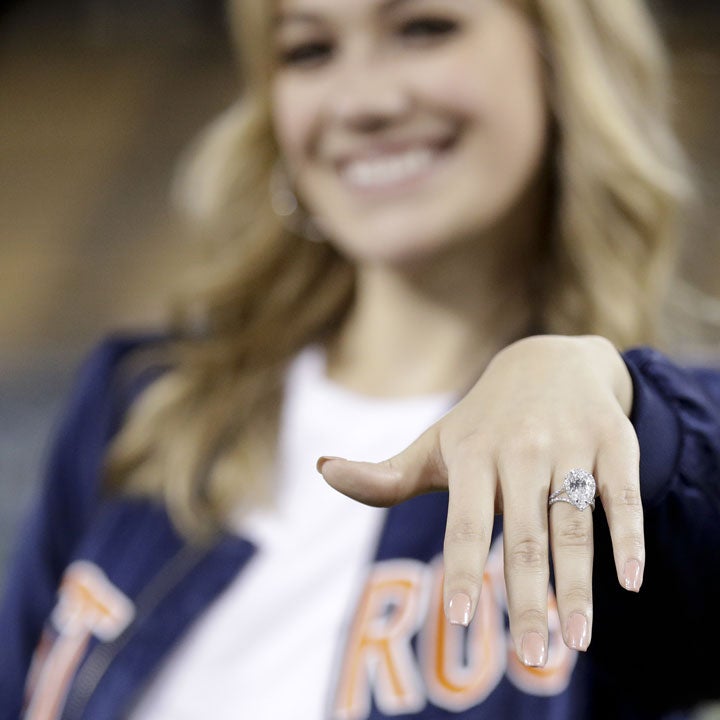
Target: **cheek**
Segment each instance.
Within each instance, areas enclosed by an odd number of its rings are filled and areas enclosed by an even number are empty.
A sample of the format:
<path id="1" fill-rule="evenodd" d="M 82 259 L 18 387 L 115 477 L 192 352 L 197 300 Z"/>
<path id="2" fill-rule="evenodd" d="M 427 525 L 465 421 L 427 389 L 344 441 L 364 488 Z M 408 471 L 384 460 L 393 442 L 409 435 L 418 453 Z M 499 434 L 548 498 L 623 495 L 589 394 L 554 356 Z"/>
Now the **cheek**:
<path id="1" fill-rule="evenodd" d="M 460 63 L 467 72 L 447 74 L 443 83 L 437 86 L 447 106 L 452 106 L 459 118 L 465 118 L 471 131 L 473 153 L 480 172 L 484 170 L 498 180 L 513 184 L 524 181 L 536 168 L 544 154 L 548 134 L 549 112 L 544 94 L 541 65 L 531 45 L 517 43 L 489 48 L 484 52 L 468 52 Z"/>
<path id="2" fill-rule="evenodd" d="M 504 153 L 510 165 L 523 175 L 532 173 L 540 163 L 545 153 L 549 130 L 549 111 L 542 90 L 541 78 L 535 76 L 531 67 L 506 79 L 510 82 L 501 82 L 496 92 L 499 107 L 496 130 L 498 135 L 498 149 Z"/>
<path id="3" fill-rule="evenodd" d="M 436 56 L 423 63 L 417 62 L 410 70 L 407 84 L 414 95 L 424 107 L 434 109 L 442 114 L 460 121 L 467 120 L 478 122 L 485 113 L 487 102 L 487 90 L 482 74 L 473 70 L 477 61 L 473 53 L 458 49 L 439 58 Z"/>
<path id="4" fill-rule="evenodd" d="M 519 56 L 506 48 L 486 48 L 478 52 L 478 44 L 468 46 L 439 60 L 415 66 L 412 81 L 413 93 L 423 104 L 483 134 L 491 150 L 500 139 L 506 138 L 510 144 L 513 138 L 523 146 L 531 135 L 536 141 L 545 121 L 546 110 L 542 87 L 542 79 L 537 59 L 525 48 L 517 48 Z"/>
<path id="5" fill-rule="evenodd" d="M 523 22 L 517 22 L 508 30 L 506 44 L 494 48 L 493 72 L 488 76 L 488 93 L 497 109 L 495 123 L 506 138 L 506 151 L 523 155 L 541 153 L 546 140 L 549 118 L 549 109 L 545 95 L 542 65 L 532 30 Z"/>
<path id="6" fill-rule="evenodd" d="M 313 119 L 312 109 L 314 105 L 312 98 L 308 98 L 309 93 L 290 80 L 277 79 L 273 85 L 272 100 L 272 117 L 274 134 L 280 151 L 289 165 L 296 165 L 304 149 L 308 146 Z"/>

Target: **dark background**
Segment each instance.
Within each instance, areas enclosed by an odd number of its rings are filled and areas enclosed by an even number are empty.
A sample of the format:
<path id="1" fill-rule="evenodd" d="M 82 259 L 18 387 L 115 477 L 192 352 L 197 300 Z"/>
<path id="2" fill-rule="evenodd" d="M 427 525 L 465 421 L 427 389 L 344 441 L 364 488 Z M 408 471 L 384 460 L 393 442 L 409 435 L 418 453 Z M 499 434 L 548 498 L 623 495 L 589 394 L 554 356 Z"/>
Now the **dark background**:
<path id="1" fill-rule="evenodd" d="M 204 124 L 237 96 L 239 84 L 224 24 L 224 8 L 219 0 L 16 0 L 0 4 L 0 590 L 5 562 L 19 522 L 35 492 L 50 438 L 80 358 L 110 329 L 152 326 L 163 322 L 165 296 L 193 251 L 169 205 L 169 184 L 180 153 Z M 720 325 L 720 140 L 717 132 L 720 113 L 720 3 L 716 0 L 655 0 L 652 4 L 664 30 L 674 61 L 677 126 L 694 162 L 707 208 L 695 217 L 681 265 L 688 281 L 707 295 L 696 311 Z M 713 331 L 718 344 L 703 342 L 688 332 L 687 354 L 720 359 L 720 332 Z"/>

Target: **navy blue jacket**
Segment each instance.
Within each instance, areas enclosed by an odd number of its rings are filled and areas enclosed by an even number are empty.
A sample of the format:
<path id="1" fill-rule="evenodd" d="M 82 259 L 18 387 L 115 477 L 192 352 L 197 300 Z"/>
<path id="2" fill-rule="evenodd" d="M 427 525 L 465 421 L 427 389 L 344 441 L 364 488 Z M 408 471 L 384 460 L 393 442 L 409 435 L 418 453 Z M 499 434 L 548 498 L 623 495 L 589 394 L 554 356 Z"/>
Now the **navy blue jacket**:
<path id="1" fill-rule="evenodd" d="M 346 701 L 338 717 L 378 718 L 531 720 L 630 719 L 686 716 L 679 710 L 703 699 L 720 698 L 720 563 L 720 373 L 707 369 L 679 367 L 651 348 L 636 348 L 623 355 L 634 382 L 633 423 L 639 437 L 647 556 L 643 587 L 637 595 L 618 586 L 606 520 L 599 502 L 593 516 L 595 537 L 593 641 L 587 654 L 557 647 L 558 672 L 526 671 L 504 658 L 484 686 L 454 687 L 439 662 L 427 663 L 428 642 L 436 654 L 449 646 L 428 617 L 408 640 L 419 677 L 427 679 L 410 705 L 392 705 L 372 673 L 365 676 L 367 690 Z M 151 339 L 119 336 L 106 340 L 85 361 L 51 454 L 43 490 L 20 536 L 0 613 L 0 720 L 15 720 L 22 716 L 26 683 L 40 683 L 43 657 L 58 651 L 57 622 L 73 625 L 70 598 L 95 587 L 104 602 L 89 637 L 65 638 L 64 652 L 76 655 L 56 706 L 34 708 L 35 717 L 61 717 L 67 720 L 107 720 L 124 717 L 175 642 L 243 568 L 256 549 L 247 540 L 227 534 L 206 548 L 187 544 L 177 534 L 162 507 L 147 500 L 105 497 L 99 487 L 103 454 L 138 388 L 149 380 L 122 371 L 133 351 L 147 347 Z M 430 577 L 441 553 L 447 507 L 446 494 L 436 493 L 408 501 L 390 510 L 379 540 L 374 567 L 391 572 L 417 571 Z M 58 588 L 64 581 L 65 600 L 58 604 Z M 497 519 L 494 535 L 501 533 L 501 518 Z"/>

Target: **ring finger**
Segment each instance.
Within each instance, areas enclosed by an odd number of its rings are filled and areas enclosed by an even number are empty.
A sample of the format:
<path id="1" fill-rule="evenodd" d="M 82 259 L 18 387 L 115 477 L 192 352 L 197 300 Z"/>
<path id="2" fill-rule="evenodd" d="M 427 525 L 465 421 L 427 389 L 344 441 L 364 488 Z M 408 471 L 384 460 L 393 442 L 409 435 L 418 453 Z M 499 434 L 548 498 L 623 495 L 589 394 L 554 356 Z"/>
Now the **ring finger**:
<path id="1" fill-rule="evenodd" d="M 591 505 L 581 509 L 566 501 L 560 501 L 548 506 L 550 540 L 555 580 L 555 590 L 563 637 L 568 647 L 579 650 L 586 650 L 590 641 L 592 625 L 593 522 Z M 559 498 L 569 499 L 567 493 L 562 492 L 567 479 L 579 495 L 592 484 L 591 492 L 593 500 L 596 494 L 594 484 L 587 477 L 595 463 L 586 456 L 577 458 L 575 463 L 555 467 L 551 487 L 551 494 L 560 490 Z"/>

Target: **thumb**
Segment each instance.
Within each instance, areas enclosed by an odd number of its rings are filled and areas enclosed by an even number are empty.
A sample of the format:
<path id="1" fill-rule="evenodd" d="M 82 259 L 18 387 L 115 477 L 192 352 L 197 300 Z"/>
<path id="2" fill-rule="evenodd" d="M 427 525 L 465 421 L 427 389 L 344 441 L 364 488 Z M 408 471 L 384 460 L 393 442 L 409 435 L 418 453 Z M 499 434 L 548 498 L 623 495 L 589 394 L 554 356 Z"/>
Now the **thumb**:
<path id="1" fill-rule="evenodd" d="M 349 497 L 371 506 L 388 507 L 420 494 L 447 488 L 447 473 L 439 445 L 439 434 L 436 426 L 432 426 L 403 451 L 389 459 L 377 463 L 354 461 L 336 457 L 324 456 L 317 461 L 317 469 L 329 485 Z"/>

